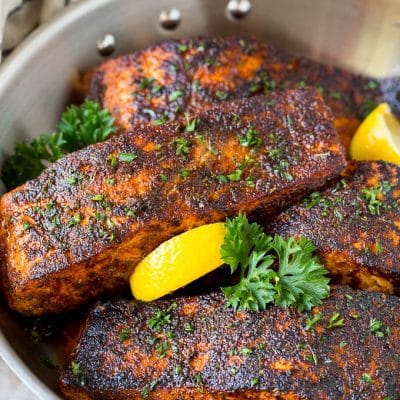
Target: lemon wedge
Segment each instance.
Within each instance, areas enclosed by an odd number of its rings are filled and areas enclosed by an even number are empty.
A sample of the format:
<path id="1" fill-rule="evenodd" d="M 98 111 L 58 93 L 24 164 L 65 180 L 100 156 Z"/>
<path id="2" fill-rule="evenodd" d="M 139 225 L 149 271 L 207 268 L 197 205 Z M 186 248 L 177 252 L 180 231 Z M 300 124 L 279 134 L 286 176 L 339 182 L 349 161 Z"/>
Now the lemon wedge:
<path id="1" fill-rule="evenodd" d="M 382 160 L 395 163 L 400 164 L 400 123 L 392 113 L 390 107 L 387 103 L 380 103 L 367 117 L 358 128 L 352 140 L 350 147 L 350 153 L 352 158 L 356 160 Z"/>
<path id="2" fill-rule="evenodd" d="M 130 278 L 131 291 L 136 299 L 146 301 L 152 301 L 176 290 L 205 275 L 223 264 L 220 254 L 220 248 L 224 240 L 225 232 L 225 228 L 224 223 L 215 223 L 199 227 L 178 235 L 163 243 L 143 259 L 136 267 Z"/>

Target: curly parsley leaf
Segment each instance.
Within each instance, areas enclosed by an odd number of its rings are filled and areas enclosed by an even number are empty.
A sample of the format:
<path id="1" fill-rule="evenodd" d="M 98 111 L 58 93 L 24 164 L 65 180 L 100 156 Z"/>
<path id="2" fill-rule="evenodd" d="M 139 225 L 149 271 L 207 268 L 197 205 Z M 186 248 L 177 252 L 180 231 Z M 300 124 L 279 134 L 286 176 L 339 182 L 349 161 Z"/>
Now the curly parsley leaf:
<path id="1" fill-rule="evenodd" d="M 66 154 L 75 151 L 92 144 L 106 140 L 116 129 L 114 125 L 114 119 L 108 111 L 101 108 L 99 103 L 94 101 L 86 100 L 81 106 L 71 105 L 62 115 L 55 132 L 47 135 L 42 135 L 29 143 L 25 142 L 20 142 L 15 145 L 14 153 L 6 158 L 2 167 L 2 178 L 7 188 L 11 189 L 29 180 L 37 177 L 50 163 L 54 162 Z"/>
<path id="2" fill-rule="evenodd" d="M 221 288 L 227 299 L 227 305 L 235 309 L 250 310 L 256 311 L 265 309 L 268 304 L 274 304 L 281 307 L 295 306 L 299 311 L 308 310 L 321 303 L 321 299 L 326 298 L 329 293 L 329 280 L 326 276 L 328 272 L 319 261 L 318 257 L 314 255 L 315 248 L 311 241 L 304 238 L 297 240 L 293 238 L 285 239 L 279 235 L 271 236 L 264 233 L 259 225 L 255 223 L 250 223 L 245 215 L 240 215 L 234 219 L 226 221 L 226 233 L 221 250 L 221 257 L 230 267 L 233 274 L 240 266 L 240 281 L 237 285 Z"/>

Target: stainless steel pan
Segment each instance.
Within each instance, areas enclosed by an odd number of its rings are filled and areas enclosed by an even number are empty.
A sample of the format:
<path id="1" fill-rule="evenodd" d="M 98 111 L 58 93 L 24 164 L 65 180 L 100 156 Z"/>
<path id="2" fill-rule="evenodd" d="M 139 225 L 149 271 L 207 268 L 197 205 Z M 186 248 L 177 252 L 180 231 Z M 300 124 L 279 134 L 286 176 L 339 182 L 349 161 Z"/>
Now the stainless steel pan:
<path id="1" fill-rule="evenodd" d="M 229 1 L 219 0 L 86 0 L 69 9 L 55 21 L 42 27 L 21 46 L 0 68 L 0 147 L 5 151 L 10 151 L 15 141 L 35 136 L 43 132 L 51 132 L 61 112 L 70 100 L 78 74 L 104 58 L 101 54 L 119 54 L 141 48 L 164 39 L 205 34 L 217 35 L 240 34 L 253 35 L 261 39 L 314 59 L 378 77 L 400 74 L 400 2 L 396 0 L 233 0 Z M 40 399 L 59 399 L 56 393 L 56 374 L 43 367 L 38 361 L 39 357 L 54 351 L 50 346 L 35 345 L 22 327 L 20 318 L 8 311 L 4 304 L 0 304 L 0 355 Z"/>

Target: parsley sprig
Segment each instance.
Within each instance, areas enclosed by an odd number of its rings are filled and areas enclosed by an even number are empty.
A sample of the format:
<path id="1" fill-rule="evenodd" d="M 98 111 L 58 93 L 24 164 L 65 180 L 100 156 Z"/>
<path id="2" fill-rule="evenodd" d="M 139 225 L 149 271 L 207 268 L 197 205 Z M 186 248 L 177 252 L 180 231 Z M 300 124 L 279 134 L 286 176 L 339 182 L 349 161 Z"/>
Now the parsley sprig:
<path id="1" fill-rule="evenodd" d="M 6 158 L 3 164 L 1 176 L 7 188 L 11 189 L 27 181 L 27 180 L 36 178 L 44 169 L 50 163 L 54 162 L 66 154 L 75 151 L 92 144 L 106 140 L 116 129 L 114 125 L 114 119 L 108 111 L 101 108 L 99 103 L 95 101 L 86 100 L 81 106 L 72 105 L 63 113 L 54 133 L 46 135 L 42 135 L 29 143 L 25 142 L 20 142 L 15 145 L 14 153 Z"/>
<path id="2" fill-rule="evenodd" d="M 286 239 L 278 235 L 272 236 L 265 234 L 260 226 L 255 223 L 250 223 L 245 215 L 240 215 L 232 220 L 228 218 L 225 225 L 226 231 L 223 245 L 221 247 L 221 257 L 225 263 L 229 265 L 232 273 L 240 269 L 240 279 L 237 285 L 221 288 L 227 299 L 227 305 L 236 309 L 257 311 L 261 309 L 265 309 L 268 304 L 274 304 L 281 307 L 295 306 L 299 311 L 308 310 L 317 305 L 329 294 L 329 280 L 326 276 L 328 272 L 314 253 L 315 248 L 312 242 L 302 237 L 298 240 L 291 237 Z"/>

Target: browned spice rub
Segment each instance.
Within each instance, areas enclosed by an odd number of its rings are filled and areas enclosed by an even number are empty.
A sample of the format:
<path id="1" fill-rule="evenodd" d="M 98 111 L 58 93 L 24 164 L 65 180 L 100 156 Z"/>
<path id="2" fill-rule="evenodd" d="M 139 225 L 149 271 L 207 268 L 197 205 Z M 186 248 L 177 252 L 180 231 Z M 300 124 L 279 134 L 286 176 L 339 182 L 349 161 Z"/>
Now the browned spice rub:
<path id="1" fill-rule="evenodd" d="M 262 312 L 236 312 L 227 308 L 221 293 L 144 304 L 131 301 L 110 302 L 97 306 L 91 311 L 76 351 L 61 378 L 61 389 L 67 399 L 138 400 L 143 398 L 164 400 L 281 399 L 349 399 L 367 400 L 388 398 L 397 399 L 400 395 L 400 300 L 396 297 L 372 292 L 354 291 L 346 287 L 334 287 L 329 299 L 309 313 L 299 313 L 294 310 L 271 307 Z"/>
<path id="2" fill-rule="evenodd" d="M 359 288 L 399 293 L 400 279 L 400 168 L 393 164 L 382 162 L 351 162 L 342 174 L 342 179 L 335 185 L 321 192 L 316 192 L 304 200 L 302 204 L 291 207 L 265 226 L 268 231 L 294 237 L 304 236 L 312 240 L 316 246 L 324 264 L 342 282 Z"/>
<path id="3" fill-rule="evenodd" d="M 40 177 L 25 184 L 2 197 L 0 205 L 2 258 L 2 286 L 11 308 L 26 314 L 37 315 L 71 309 L 103 293 L 125 287 L 134 267 L 147 253 L 172 236 L 196 226 L 222 220 L 241 211 L 247 213 L 274 213 L 306 192 L 322 186 L 329 179 L 339 175 L 344 166 L 343 152 L 334 128 L 330 112 L 316 91 L 309 89 L 300 89 L 225 103 L 195 119 L 190 118 L 186 124 L 172 123 L 157 127 L 145 127 L 132 133 L 117 136 L 104 143 L 94 145 L 65 157 L 44 171 Z"/>
<path id="4" fill-rule="evenodd" d="M 128 130 L 133 126 L 151 121 L 157 123 L 183 117 L 185 112 L 196 114 L 200 110 L 208 109 L 218 102 L 247 97 L 280 89 L 303 87 L 309 85 L 318 89 L 333 112 L 336 127 L 343 144 L 348 147 L 352 136 L 363 118 L 383 99 L 382 87 L 377 81 L 355 75 L 341 69 L 325 66 L 313 61 L 295 56 L 271 46 L 249 38 L 206 38 L 174 40 L 166 41 L 137 52 L 108 61 L 92 69 L 84 78 L 84 85 L 89 97 L 97 100 L 114 115 L 119 126 L 124 130 Z M 393 90 L 387 83 L 384 88 L 390 95 Z M 398 105 L 394 95 L 387 100 Z"/>

